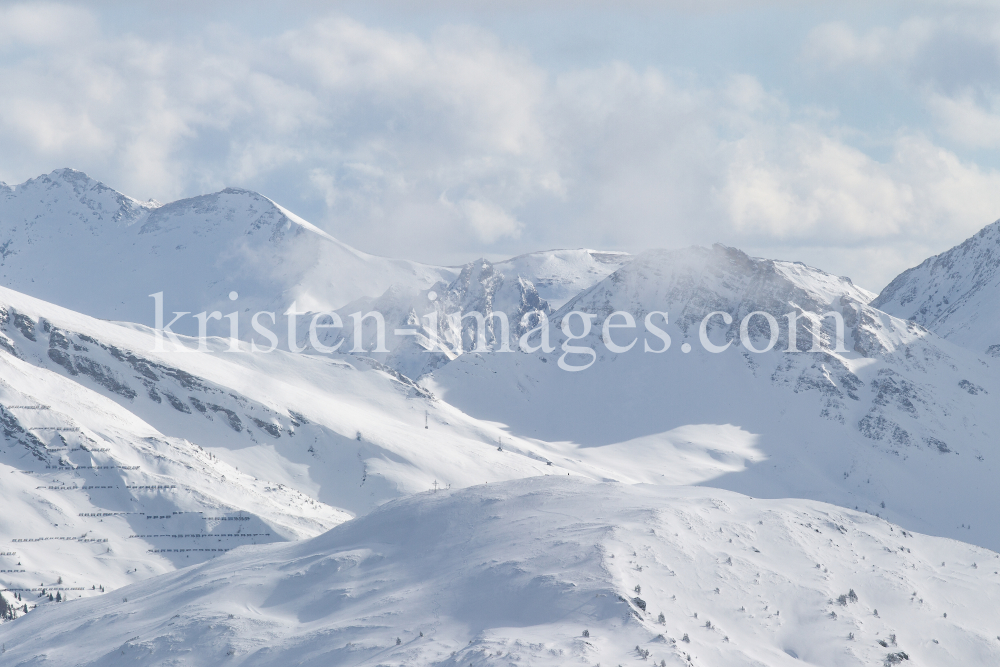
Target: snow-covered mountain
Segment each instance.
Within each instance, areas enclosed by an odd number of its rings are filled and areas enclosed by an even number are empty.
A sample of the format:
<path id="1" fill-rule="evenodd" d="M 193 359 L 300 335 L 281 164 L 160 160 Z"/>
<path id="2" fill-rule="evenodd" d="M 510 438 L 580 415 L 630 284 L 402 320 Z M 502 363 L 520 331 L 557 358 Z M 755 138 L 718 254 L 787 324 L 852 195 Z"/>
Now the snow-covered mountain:
<path id="1" fill-rule="evenodd" d="M 913 530 L 1000 550 L 996 518 L 1000 380 L 986 351 L 1000 339 L 989 316 L 997 226 L 897 278 L 878 298 L 850 281 L 798 263 L 754 258 L 727 246 L 629 254 L 557 249 L 449 269 L 356 252 L 257 193 L 231 189 L 166 205 L 138 202 L 69 169 L 0 190 L 0 499 L 0 586 L 5 605 L 40 604 L 34 612 L 0 628 L 10 664 L 173 664 L 181 653 L 192 664 L 463 664 L 620 663 L 643 655 L 680 664 L 874 664 L 905 653 L 930 664 L 995 662 L 990 614 L 969 621 L 960 610 L 990 604 L 996 583 L 982 548 L 911 535 Z M 167 311 L 238 311 L 240 336 L 157 344 L 150 295 L 158 291 Z M 294 302 L 300 314 L 295 334 L 276 321 L 277 349 L 264 354 L 247 321 L 256 310 L 281 314 Z M 51 605 L 36 589 L 87 597 L 197 562 L 203 564 L 98 600 Z M 368 319 L 357 341 L 350 316 L 370 311 L 383 314 L 387 351 L 377 351 L 376 321 Z M 335 313 L 345 326 L 310 336 L 306 324 L 321 313 Z M 861 602 L 830 603 L 854 587 Z M 208 333 L 226 336 L 229 323 L 223 318 Z M 191 316 L 174 331 L 196 333 Z M 662 607 L 665 629 L 651 614 Z"/>
<path id="2" fill-rule="evenodd" d="M 760 497 L 809 498 L 876 513 L 910 528 L 998 548 L 1000 541 L 991 508 L 1000 498 L 993 489 L 1000 453 L 995 436 L 1000 430 L 995 403 L 1000 388 L 984 361 L 915 324 L 889 316 L 865 304 L 871 295 L 844 280 L 798 264 L 754 259 L 732 248 L 647 252 L 573 300 L 552 316 L 552 353 L 465 354 L 422 380 L 434 393 L 471 416 L 505 424 L 512 436 L 566 445 L 565 456 L 554 461 L 578 472 L 634 482 L 708 484 Z M 594 365 L 575 373 L 558 367 L 566 339 L 559 325 L 572 309 L 597 315 L 589 336 L 569 344 L 594 350 Z M 753 310 L 774 313 L 780 327 L 774 349 L 760 355 L 745 348 L 739 340 L 740 321 Z M 616 345 L 636 344 L 626 353 L 609 353 L 599 323 L 614 310 L 633 314 L 636 329 L 610 331 Z M 706 332 L 715 346 L 734 341 L 723 353 L 708 353 L 699 340 L 700 322 L 712 311 L 726 312 L 733 320 L 727 327 L 717 315 Z M 657 354 L 663 343 L 642 326 L 650 311 L 668 312 L 669 324 L 654 320 L 671 338 L 670 348 Z M 844 351 L 836 352 L 834 317 L 819 318 L 833 309 L 845 322 Z M 799 315 L 795 352 L 788 352 L 786 312 Z M 591 361 L 586 353 L 574 353 L 562 359 L 579 367 Z M 750 327 L 751 344 L 763 350 L 768 337 Z M 823 337 L 822 351 L 810 352 L 813 330 Z M 583 325 L 574 316 L 571 330 L 579 335 Z"/>
<path id="3" fill-rule="evenodd" d="M 165 312 L 197 312 L 283 313 L 294 304 L 300 313 L 336 310 L 357 299 L 378 297 L 393 286 L 420 291 L 436 283 L 451 284 L 462 270 L 374 256 L 352 248 L 258 193 L 234 188 L 170 203 L 139 202 L 73 169 L 61 169 L 12 187 L 0 182 L 0 282 L 5 286 L 94 317 L 154 325 L 154 301 L 148 296 L 162 291 Z M 555 307 L 603 277 L 629 259 L 624 253 L 569 250 L 531 253 L 497 265 L 513 279 L 523 274 Z M 175 331 L 195 335 L 198 326 L 190 315 L 173 326 Z M 211 335 L 226 335 L 229 324 L 208 322 Z M 252 336 L 248 316 L 241 323 L 241 339 Z"/>
<path id="4" fill-rule="evenodd" d="M 602 484 L 555 476 L 429 493 L 394 502 L 309 541 L 237 550 L 206 564 L 136 584 L 97 599 L 48 606 L 0 628 L 3 665 L 143 666 L 402 665 L 737 665 L 985 665 L 1000 662 L 998 554 L 957 542 L 915 534 L 869 515 L 809 501 L 766 501 L 712 489 Z"/>
<path id="5" fill-rule="evenodd" d="M 92 336 L 60 327 L 61 319 L 43 320 L 21 301 L 16 311 L 7 300 L 0 309 L 0 430 L 4 434 L 0 452 L 0 569 L 4 588 L 25 591 L 46 588 L 54 594 L 90 595 L 209 558 L 239 546 L 310 537 L 351 517 L 349 513 L 322 504 L 294 489 L 243 473 L 195 442 L 162 431 L 89 386 L 133 401 L 137 395 L 128 377 L 101 362 L 101 354 L 139 361 L 125 348 L 107 348 Z M 194 378 L 165 366 L 144 366 L 147 376 L 162 373 L 200 397 L 207 388 Z M 38 358 L 45 351 L 51 369 Z"/>
<path id="6" fill-rule="evenodd" d="M 1000 357 L 1000 301 L 997 297 L 1000 286 L 1000 220 L 989 225 L 956 247 L 930 258 L 899 275 L 881 292 L 872 305 L 895 316 L 912 320 L 952 342 L 991 357 Z"/>
<path id="7" fill-rule="evenodd" d="M 552 250 L 526 254 L 495 264 L 495 269 L 507 276 L 521 276 L 531 281 L 539 296 L 553 308 L 560 308 L 570 299 L 629 262 L 632 256 L 619 252 L 606 252 L 584 249 L 571 250 Z"/>
<path id="8" fill-rule="evenodd" d="M 140 203 L 77 171 L 64 168 L 15 186 L 0 185 L 0 280 L 6 286 L 95 317 L 154 325 L 153 293 L 163 292 L 166 311 L 283 311 L 295 303 L 302 310 L 329 310 L 363 296 L 377 296 L 396 282 L 423 285 L 452 278 L 457 271 L 403 260 L 384 259 L 354 250 L 258 193 L 233 188 L 164 205 L 154 202 Z M 174 329 L 191 334 L 193 321 L 189 316 Z M 235 305 L 228 297 L 233 290 L 240 296 Z"/>
<path id="9" fill-rule="evenodd" d="M 205 351 L 195 350 L 196 341 L 181 339 L 188 346 L 182 353 L 172 346 L 156 351 L 154 333 L 147 327 L 99 321 L 0 287 L 0 306 L 6 314 L 0 341 L 7 355 L 59 378 L 112 401 L 164 434 L 205 447 L 215 456 L 240 469 L 355 514 L 365 513 L 386 500 L 431 488 L 433 483 L 462 485 L 527 476 L 545 471 L 547 458 L 532 444 L 523 453 L 510 438 L 501 457 L 495 450 L 504 430 L 462 414 L 407 378 L 366 356 L 325 357 L 276 351 L 269 354 L 251 352 L 244 342 L 238 351 L 231 351 L 227 340 L 213 339 Z"/>
<path id="10" fill-rule="evenodd" d="M 210 558 L 236 545 L 308 537 L 394 498 L 430 489 L 520 478 L 565 468 L 549 465 L 552 455 L 546 445 L 507 437 L 501 426 L 468 417 L 393 370 L 368 357 L 252 353 L 246 344 L 231 352 L 228 341 L 213 339 L 207 351 L 195 350 L 155 349 L 155 336 L 147 327 L 100 321 L 0 287 L 0 424 L 5 434 L 0 454 L 0 497 L 11 499 L 0 519 L 0 580 L 6 588 L 53 588 L 61 578 L 67 587 L 94 586 L 112 589 L 134 579 Z"/>
<path id="11" fill-rule="evenodd" d="M 503 431 L 456 414 L 403 376 L 371 359 L 342 358 L 335 361 L 289 355 L 218 355 L 228 344 L 214 339 L 209 350 L 172 357 L 150 353 L 156 345 L 148 329 L 102 322 L 4 288 L 0 302 L 5 389 L 5 450 L 12 475 L 0 487 L 5 497 L 26 497 L 0 529 L 0 541 L 27 539 L 32 546 L 13 550 L 3 584 L 15 587 L 96 582 L 97 590 L 116 588 L 132 579 L 209 558 L 238 543 L 307 537 L 391 498 L 425 489 L 537 474 L 547 459 L 538 453 L 521 454 L 509 438 L 503 457 L 494 448 Z M 234 189 L 165 205 L 138 202 L 68 168 L 13 187 L 0 185 L 0 271 L 3 283 L 99 317 L 153 324 L 150 294 L 162 290 L 167 309 L 281 310 L 295 302 L 300 311 L 328 310 L 399 285 L 412 290 L 456 281 L 462 271 L 370 256 L 348 247 L 260 195 Z M 535 270 L 545 293 L 558 300 L 604 276 L 624 261 L 624 254 L 552 251 L 516 258 L 503 266 Z M 213 517 L 249 519 L 231 537 Z M 448 432 L 445 449 L 428 455 L 428 445 L 441 437 L 439 427 Z M 34 393 L 19 391 L 14 379 L 32 378 Z M 97 486 L 86 478 L 90 474 L 116 477 Z M 194 333 L 191 318 L 173 329 Z M 38 531 L 50 523 L 59 530 L 51 536 Z M 211 537 L 214 548 L 191 550 Z M 151 484 L 146 467 L 161 473 Z M 62 499 L 53 515 L 50 496 Z M 239 292 L 237 305 L 228 298 L 230 290 Z M 179 487 L 187 499 L 174 503 Z M 105 436 L 120 447 L 103 447 Z"/>
<path id="12" fill-rule="evenodd" d="M 511 337 L 518 338 L 524 331 L 521 322 L 525 316 L 550 315 L 555 309 L 538 291 L 532 280 L 518 273 L 503 273 L 497 265 L 481 259 L 463 266 L 457 277 L 449 283 L 442 282 L 426 288 L 395 286 L 376 299 L 358 299 L 336 312 L 345 326 L 339 329 L 321 330 L 318 336 L 320 343 L 343 354 L 366 349 L 368 355 L 410 377 L 417 378 L 469 351 L 499 350 L 510 346 Z M 358 340 L 351 313 L 380 313 L 385 321 L 384 344 L 380 342 L 378 326 L 375 321 L 367 320 Z M 307 316 L 298 330 L 297 344 L 311 350 Z M 453 314 L 478 313 L 484 317 L 481 328 L 475 319 L 454 319 Z M 592 281 L 602 278 L 590 274 Z M 498 316 L 507 323 L 501 326 Z M 506 271 L 517 270 L 508 265 Z"/>
<path id="13" fill-rule="evenodd" d="M 105 395 L 167 435 L 204 445 L 230 464 L 357 515 L 386 500 L 429 488 L 435 482 L 457 486 L 535 474 L 550 464 L 597 479 L 714 484 L 762 496 L 808 497 L 884 514 L 911 527 L 994 546 L 993 523 L 981 499 L 991 497 L 993 412 L 984 409 L 998 392 L 982 362 L 921 329 L 865 305 L 873 295 L 847 281 L 796 263 L 757 260 L 722 246 L 711 249 L 648 253 L 634 260 L 587 251 L 536 254 L 494 265 L 481 259 L 466 266 L 452 279 L 411 293 L 396 285 L 378 298 L 354 302 L 340 311 L 373 308 L 385 312 L 389 330 L 429 311 L 437 313 L 442 350 L 427 352 L 418 334 L 378 360 L 350 355 L 249 354 L 224 352 L 228 343 L 215 339 L 206 351 L 156 357 L 149 330 L 90 321 L 41 303 L 22 304 L 37 322 L 70 320 L 56 327 L 101 341 L 98 349 L 81 361 L 47 337 L 18 343 L 32 352 L 38 363 Z M 628 354 L 607 354 L 597 326 L 583 344 L 599 351 L 596 366 L 579 374 L 559 370 L 561 318 L 576 308 L 595 314 L 598 322 L 616 309 L 631 312 L 640 323 L 651 310 L 667 311 L 673 345 L 664 355 L 645 353 L 642 341 Z M 516 324 L 512 325 L 512 353 L 502 353 L 487 331 L 487 353 L 478 353 L 471 323 L 447 336 L 448 312 L 501 309 L 514 324 L 527 312 L 549 313 L 555 336 L 555 353 L 518 353 Z M 697 341 L 697 323 L 713 309 L 730 313 L 734 323 L 724 328 L 717 317 L 709 330 L 718 342 L 736 336 L 739 320 L 753 310 L 800 315 L 796 353 L 787 353 L 787 328 L 780 331 L 775 350 L 758 356 L 736 344 L 720 355 L 707 354 Z M 822 313 L 839 311 L 847 324 L 844 353 L 830 350 L 835 333 L 832 318 L 822 319 L 825 352 L 808 352 Z M 556 311 L 533 284 L 582 285 L 582 292 Z M 295 413 L 308 421 L 313 441 L 305 451 L 290 434 L 303 431 Z M 215 399 L 191 393 L 174 375 L 195 378 Z M 86 372 L 89 367 L 106 368 L 126 389 Z M 426 390 L 408 378 L 429 372 L 421 381 L 444 402 L 430 399 Z M 506 437 L 504 456 L 495 461 L 494 444 Z M 925 479 L 935 479 L 934 492 L 926 493 Z M 694 354 L 681 352 L 683 342 L 691 343 Z M 436 429 L 420 429 L 422 417 Z"/>

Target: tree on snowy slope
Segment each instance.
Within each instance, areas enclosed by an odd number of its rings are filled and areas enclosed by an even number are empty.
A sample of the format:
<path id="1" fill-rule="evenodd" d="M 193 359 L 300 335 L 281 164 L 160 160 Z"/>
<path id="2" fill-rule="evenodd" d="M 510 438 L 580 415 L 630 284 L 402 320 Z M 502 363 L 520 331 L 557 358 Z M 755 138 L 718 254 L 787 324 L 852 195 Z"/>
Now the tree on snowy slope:
<path id="1" fill-rule="evenodd" d="M 14 607 L 10 605 L 4 596 L 0 593 L 0 620 L 13 620 L 16 616 L 16 611 Z"/>

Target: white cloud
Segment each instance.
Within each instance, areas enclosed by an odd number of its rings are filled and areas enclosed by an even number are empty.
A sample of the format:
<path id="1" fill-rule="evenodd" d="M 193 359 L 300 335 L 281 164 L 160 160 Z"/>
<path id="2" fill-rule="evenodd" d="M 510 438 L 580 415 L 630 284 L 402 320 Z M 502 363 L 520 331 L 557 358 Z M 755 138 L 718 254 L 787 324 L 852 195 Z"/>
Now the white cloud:
<path id="1" fill-rule="evenodd" d="M 933 18 L 912 18 L 890 27 L 880 27 L 861 32 L 843 22 L 826 23 L 812 30 L 803 48 L 803 56 L 830 69 L 840 69 L 855 76 L 877 71 L 893 79 L 901 88 L 910 87 L 940 122 L 942 132 L 963 144 L 977 147 L 990 146 L 995 140 L 994 116 L 1000 99 L 1000 17 L 997 12 L 966 11 L 944 13 Z M 958 6 L 975 3 L 944 3 Z"/>
<path id="2" fill-rule="evenodd" d="M 835 272 L 865 248 L 858 281 L 876 287 L 899 270 L 984 225 L 1000 213 L 1000 176 L 961 159 L 915 131 L 900 131 L 887 158 L 878 162 L 843 138 L 857 133 L 834 124 L 836 115 L 799 110 L 752 75 L 737 74 L 710 85 L 689 76 L 612 61 L 597 67 L 546 71 L 526 53 L 474 28 L 451 26 L 426 38 L 379 29 L 334 15 L 268 38 L 215 29 L 169 38 L 101 34 L 99 25 L 64 47 L 37 26 L 55 10 L 49 5 L 0 36 L 24 44 L 15 57 L 0 57 L 0 77 L 10 94 L 0 97 L 0 175 L 13 182 L 62 166 L 79 167 L 133 195 L 167 200 L 233 185 L 258 188 L 294 210 L 310 204 L 323 212 L 313 221 L 364 250 L 452 264 L 478 256 L 570 245 L 631 249 L 722 241 L 769 254 L 796 254 Z M 815 30 L 806 49 L 811 58 L 829 68 L 917 61 L 933 38 L 926 22 L 912 21 L 899 29 L 855 33 L 847 24 L 828 24 Z M 1000 128 L 987 108 L 938 92 L 938 116 L 956 140 L 1000 141 Z M 95 26 L 94 19 L 66 8 L 62 20 Z"/>
<path id="3" fill-rule="evenodd" d="M 811 30 L 803 46 L 803 57 L 829 69 L 836 69 L 848 66 L 885 67 L 911 62 L 945 26 L 926 18 L 909 18 L 897 26 L 872 28 L 862 32 L 843 21 L 833 21 L 822 24 Z"/>
<path id="4" fill-rule="evenodd" d="M 991 109 L 987 109 L 981 106 L 972 91 L 952 97 L 930 92 L 927 97 L 928 106 L 938 121 L 940 131 L 953 140 L 965 146 L 976 148 L 997 148 L 1000 143 L 1000 95 L 991 95 L 989 101 Z"/>
<path id="5" fill-rule="evenodd" d="M 492 203 L 475 200 L 466 199 L 458 202 L 458 206 L 481 240 L 486 243 L 491 243 L 502 237 L 518 238 L 524 225 L 511 216 L 500 207 Z"/>
<path id="6" fill-rule="evenodd" d="M 80 8 L 52 3 L 28 3 L 0 6 L 0 51 L 23 45 L 47 47 L 56 46 L 62 47 L 92 37 L 96 28 L 96 23 L 90 13 Z"/>
<path id="7" fill-rule="evenodd" d="M 742 233 L 810 243 L 822 242 L 828 245 L 895 242 L 913 234 L 928 240 L 954 233 L 971 233 L 1000 214 L 1000 173 L 983 171 L 919 136 L 900 137 L 889 160 L 883 163 L 811 129 L 795 126 L 784 129 L 780 138 L 763 134 L 735 142 L 729 177 L 723 193 L 735 228 Z"/>
<path id="8" fill-rule="evenodd" d="M 841 20 L 821 25 L 812 30 L 806 41 L 803 51 L 805 57 L 831 69 L 858 62 L 869 64 L 877 62 L 885 56 L 887 50 L 885 42 L 887 35 L 885 30 L 870 33 L 866 35 L 860 35 L 850 26 Z"/>

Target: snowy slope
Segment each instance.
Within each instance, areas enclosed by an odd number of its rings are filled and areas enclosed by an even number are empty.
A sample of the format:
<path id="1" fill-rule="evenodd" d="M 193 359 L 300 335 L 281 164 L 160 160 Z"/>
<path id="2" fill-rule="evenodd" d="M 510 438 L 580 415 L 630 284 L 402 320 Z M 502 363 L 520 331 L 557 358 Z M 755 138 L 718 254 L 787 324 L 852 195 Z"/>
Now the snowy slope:
<path id="1" fill-rule="evenodd" d="M 368 255 L 349 247 L 261 195 L 246 190 L 232 189 L 161 205 L 155 202 L 140 203 L 72 169 L 61 169 L 15 186 L 0 185 L 0 279 L 3 285 L 95 317 L 154 325 L 151 294 L 163 291 L 166 311 L 284 311 L 295 301 L 302 311 L 335 308 L 362 296 L 377 296 L 396 282 L 423 286 L 455 276 L 454 270 Z M 194 322 L 189 316 L 176 329 L 190 334 Z M 228 298 L 232 290 L 241 296 L 235 306 Z"/>
<path id="2" fill-rule="evenodd" d="M 497 441 L 505 433 L 498 425 L 470 418 L 406 378 L 367 357 L 324 357 L 276 351 L 270 354 L 252 353 L 244 343 L 237 352 L 228 351 L 228 341 L 213 339 L 208 351 L 196 352 L 193 340 L 182 353 L 169 345 L 157 353 L 152 332 L 146 327 L 102 322 L 0 287 L 0 305 L 7 314 L 0 343 L 27 363 L 59 375 L 105 397 L 166 435 L 200 445 L 242 471 L 279 484 L 355 514 L 363 513 L 392 498 L 432 488 L 433 484 L 460 486 L 537 474 L 547 468 L 544 446 L 507 440 L 504 452 L 497 451 Z"/>
<path id="3" fill-rule="evenodd" d="M 1000 286 L 1000 220 L 986 227 L 963 243 L 900 274 L 879 295 L 872 305 L 895 316 L 912 320 L 954 343 L 991 357 L 1000 357 L 1000 301 L 997 297 Z"/>
<path id="4" fill-rule="evenodd" d="M 38 331 L 44 319 L 85 347 L 84 335 L 100 343 L 87 352 L 59 348 L 60 338 L 40 331 L 31 342 L 12 324 L 6 328 L 25 358 L 106 396 L 166 435 L 198 444 L 235 467 L 355 514 L 363 514 L 384 501 L 441 485 L 461 486 L 539 474 L 556 468 L 597 479 L 680 484 L 710 483 L 759 496 L 809 497 L 885 515 L 912 528 L 996 547 L 995 523 L 990 513 L 997 418 L 991 407 L 1000 390 L 983 363 L 923 330 L 863 305 L 871 296 L 847 282 L 801 265 L 752 259 L 722 247 L 641 256 L 565 306 L 603 315 L 616 309 L 642 314 L 653 308 L 669 311 L 674 344 L 664 355 L 644 354 L 641 343 L 627 355 L 603 354 L 593 369 L 569 374 L 555 367 L 560 349 L 552 354 L 464 353 L 425 379 L 437 400 L 412 381 L 362 357 L 247 353 L 225 352 L 226 341 L 215 340 L 209 353 L 153 354 L 149 329 L 94 321 L 11 292 L 3 296 L 13 311 L 27 313 Z M 736 346 L 721 355 L 706 354 L 697 343 L 697 323 L 707 310 L 723 309 L 735 315 L 730 337 L 742 314 L 757 309 L 781 313 L 793 307 L 810 314 L 838 308 L 848 322 L 847 353 L 751 354 Z M 812 340 L 806 326 L 800 325 L 799 346 L 807 350 Z M 678 350 L 685 339 L 695 346 L 691 355 Z M 597 330 L 588 345 L 602 349 Z M 787 345 L 784 332 L 776 350 Z"/>
<path id="5" fill-rule="evenodd" d="M 303 494 L 248 475 L 219 460 L 197 444 L 165 434 L 97 392 L 7 352 L 0 352 L 0 497 L 4 498 L 0 522 L 0 588 L 30 591 L 41 587 L 78 597 L 116 588 L 129 582 L 205 560 L 242 545 L 308 537 L 346 520 L 350 514 L 318 503 Z M 23 328 L 26 316 L 0 308 L 0 321 L 10 325 L 12 315 Z"/>
<path id="6" fill-rule="evenodd" d="M 554 308 L 561 308 L 567 301 L 631 261 L 632 256 L 621 252 L 609 252 L 584 249 L 569 250 L 552 250 L 525 254 L 495 264 L 496 269 L 506 275 L 515 276 L 520 275 L 531 281 L 541 298 Z"/>
<path id="7" fill-rule="evenodd" d="M 534 475 L 547 466 L 536 449 L 496 451 L 499 428 L 464 417 L 403 378 L 369 360 L 332 361 L 309 356 L 225 353 L 226 343 L 213 340 L 213 352 L 153 353 L 153 337 L 147 328 L 99 321 L 0 287 L 0 498 L 0 589 L 61 591 L 74 597 L 114 589 L 129 582 L 214 557 L 238 545 L 309 537 L 392 498 L 438 486 L 459 485 Z"/>
<path id="8" fill-rule="evenodd" d="M 650 656 L 683 664 L 878 664 L 903 650 L 918 664 L 996 663 L 994 602 L 991 553 L 942 539 L 904 536 L 900 527 L 999 549 L 997 486 L 1000 381 L 983 351 L 993 345 L 990 294 L 998 223 L 959 247 L 904 274 L 879 296 L 804 264 L 753 258 L 727 246 L 628 254 L 559 249 L 449 269 L 375 257 L 349 248 L 259 194 L 232 189 L 165 205 L 137 202 L 70 169 L 0 190 L 0 496 L 0 584 L 42 608 L 0 628 L 12 665 L 48 657 L 52 664 L 177 664 L 217 664 L 221 658 L 248 664 L 500 664 L 617 664 Z M 334 308 L 345 322 L 338 354 L 251 353 L 248 314 L 261 309 L 282 313 L 294 300 L 300 313 L 297 343 L 307 343 L 306 320 Z M 150 294 L 161 290 L 170 311 L 239 310 L 241 340 L 233 350 L 223 337 L 155 349 Z M 769 312 L 781 323 L 774 349 L 757 355 L 739 342 L 740 320 L 753 311 Z M 385 315 L 390 353 L 375 353 L 371 321 L 356 354 L 349 314 L 376 309 Z M 84 597 L 202 561 L 212 561 L 100 600 L 49 605 L 36 588 Z M 551 319 L 553 352 L 518 352 L 525 315 Z M 616 343 L 637 342 L 629 352 L 611 353 L 603 342 L 600 322 L 615 310 L 632 313 L 640 328 L 613 332 Z M 447 315 L 472 311 L 506 315 L 513 352 L 502 351 L 495 321 L 484 333 Z M 595 326 L 585 338 L 569 342 L 559 325 L 574 309 L 595 315 Z M 353 516 L 357 518 L 314 540 L 227 552 L 216 549 L 310 537 Z M 728 326 L 716 315 L 707 333 L 721 354 L 703 349 L 698 324 L 713 310 L 733 316 Z M 667 348 L 642 326 L 652 311 L 666 312 Z M 558 366 L 587 364 L 588 354 L 563 352 L 566 343 L 596 350 L 592 367 L 571 374 Z M 836 331 L 830 310 L 845 321 L 844 349 L 832 350 Z M 767 342 L 762 317 L 748 328 L 754 346 Z M 799 317 L 795 346 L 790 346 L 785 313 Z M 853 587 L 862 599 L 842 605 L 829 602 Z M 627 601 L 638 583 L 649 614 Z M 209 333 L 226 334 L 225 319 Z"/>
<path id="9" fill-rule="evenodd" d="M 544 477 L 455 491 L 424 494 L 392 503 L 309 541 L 237 550 L 204 565 L 159 577 L 98 599 L 46 605 L 14 623 L 0 625 L 3 665 L 116 666 L 302 665 L 588 665 L 649 664 L 722 666 L 737 665 L 983 665 L 1000 663 L 1000 562 L 996 553 L 954 541 L 915 534 L 871 516 L 815 502 L 753 499 L 721 490 L 601 484 L 563 478 Z"/>
<path id="10" fill-rule="evenodd" d="M 909 322 L 891 317 L 866 305 L 868 294 L 839 279 L 800 265 L 753 259 L 734 249 L 717 248 L 647 252 L 574 300 L 553 316 L 553 353 L 465 355 L 436 370 L 423 382 L 437 395 L 473 417 L 504 423 L 512 436 L 548 443 L 563 454 L 553 461 L 581 474 L 634 482 L 714 485 L 762 497 L 805 497 L 880 514 L 911 529 L 953 537 L 993 548 L 1000 547 L 999 526 L 992 509 L 1000 500 L 995 481 L 1000 454 L 995 436 L 1000 430 L 996 401 L 1000 388 L 989 367 L 976 356 Z M 631 311 L 639 325 L 650 310 L 668 311 L 671 346 L 661 354 L 643 352 L 644 338 L 657 350 L 662 343 L 639 328 L 638 342 L 628 353 L 612 354 L 604 346 L 598 325 L 579 345 L 596 350 L 598 360 L 587 370 L 569 373 L 557 367 L 565 338 L 559 328 L 562 315 L 574 309 L 597 314 L 597 323 L 613 310 Z M 832 318 L 827 318 L 821 331 L 826 351 L 809 352 L 816 324 L 798 323 L 797 352 L 787 353 L 786 312 L 822 314 L 830 310 L 842 312 L 846 327 L 845 353 L 831 350 Z M 754 310 L 773 312 L 783 327 L 774 351 L 752 354 L 738 343 L 740 318 Z M 699 343 L 698 326 L 704 315 L 716 310 L 731 313 L 734 322 L 727 328 L 717 316 L 709 336 L 717 345 L 736 336 L 737 342 L 720 355 L 707 352 Z M 617 344 L 626 344 L 638 334 L 616 331 Z M 566 357 L 574 365 L 590 361 L 584 354 Z"/>

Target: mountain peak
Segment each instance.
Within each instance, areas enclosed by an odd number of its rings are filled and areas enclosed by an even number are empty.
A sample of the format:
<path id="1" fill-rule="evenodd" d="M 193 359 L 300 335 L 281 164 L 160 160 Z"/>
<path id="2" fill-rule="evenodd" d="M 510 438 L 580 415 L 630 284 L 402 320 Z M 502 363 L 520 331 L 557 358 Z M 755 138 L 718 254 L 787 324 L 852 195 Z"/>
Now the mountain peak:
<path id="1" fill-rule="evenodd" d="M 0 203 L 0 209 L 8 220 L 27 219 L 38 221 L 48 218 L 65 226 L 66 222 L 78 220 L 90 226 L 91 231 L 110 222 L 116 226 L 132 224 L 154 206 L 150 203 L 143 203 L 118 191 L 91 177 L 84 172 L 70 168 L 61 168 L 9 188 L 6 197 Z"/>
<path id="2" fill-rule="evenodd" d="M 71 168 L 60 168 L 25 182 L 15 187 L 30 189 L 34 187 L 44 187 L 48 189 L 61 186 L 66 186 L 72 189 L 74 194 L 79 197 L 93 198 L 97 196 L 106 196 L 142 206 L 140 202 L 91 177 L 87 173 Z"/>
<path id="3" fill-rule="evenodd" d="M 986 226 L 974 235 L 953 248 L 930 258 L 897 276 L 871 304 L 894 316 L 912 320 L 954 343 L 967 347 L 978 353 L 994 354 L 1000 347 L 1000 307 L 996 302 L 996 289 L 1000 276 L 1000 219 Z"/>
<path id="4" fill-rule="evenodd" d="M 6 286 L 102 318 L 152 324 L 153 312 L 148 295 L 163 291 L 170 307 L 191 312 L 231 308 L 230 292 L 239 293 L 241 311 L 285 309 L 298 298 L 298 305 L 318 310 L 336 308 L 362 296 L 375 297 L 396 282 L 413 281 L 423 288 L 445 278 L 449 283 L 457 271 L 374 257 L 353 249 L 258 192 L 236 187 L 167 203 L 140 202 L 109 187 L 78 170 L 65 167 L 0 191 L 0 278 Z"/>
<path id="5" fill-rule="evenodd" d="M 582 291 L 592 286 L 632 260 L 633 256 L 623 252 L 601 251 L 579 248 L 541 251 L 524 254 L 494 264 L 496 269 L 508 276 L 529 276 L 539 296 L 554 308 L 559 308 Z"/>
<path id="6" fill-rule="evenodd" d="M 65 167 L 54 170 L 47 175 L 51 178 L 56 179 L 56 178 L 67 181 L 85 181 L 95 183 L 97 183 L 97 181 L 84 172 L 69 167 Z"/>

